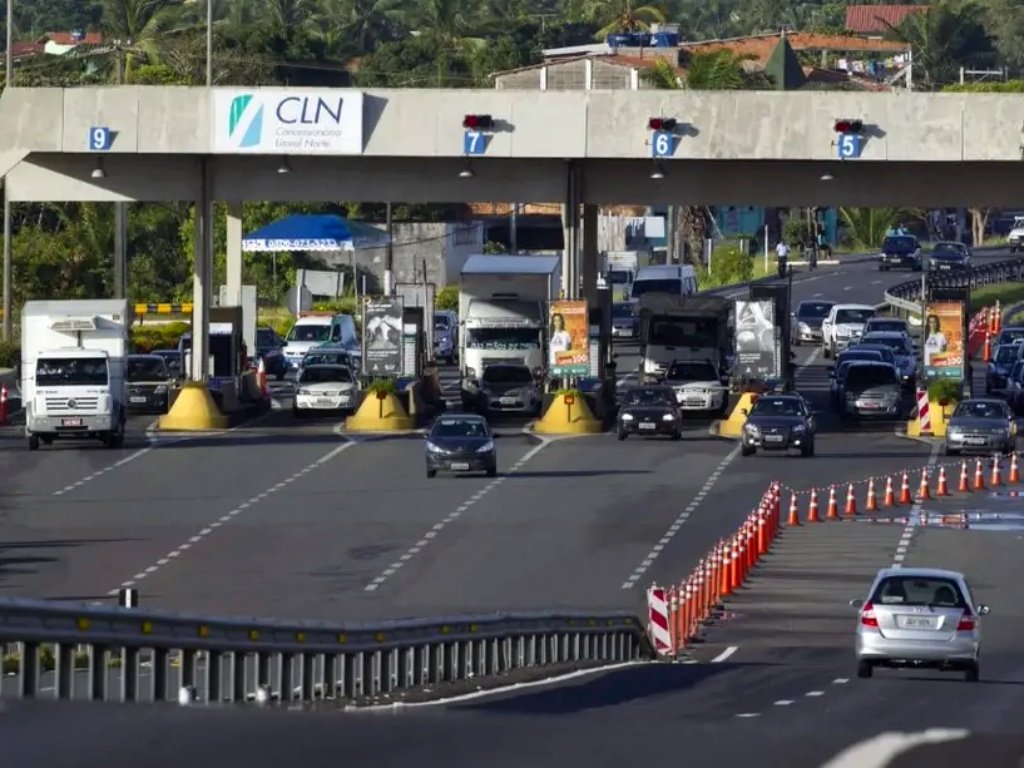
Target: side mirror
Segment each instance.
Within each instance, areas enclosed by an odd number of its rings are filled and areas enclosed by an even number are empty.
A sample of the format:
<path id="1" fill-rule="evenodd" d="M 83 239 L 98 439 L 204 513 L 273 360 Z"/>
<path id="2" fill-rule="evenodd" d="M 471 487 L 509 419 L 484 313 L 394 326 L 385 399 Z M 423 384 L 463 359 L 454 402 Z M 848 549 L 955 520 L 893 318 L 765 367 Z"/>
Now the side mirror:
<path id="1" fill-rule="evenodd" d="M 990 606 L 983 604 L 977 604 L 977 610 L 978 614 L 982 616 L 988 615 L 990 612 Z"/>
<path id="2" fill-rule="evenodd" d="M 854 599 L 849 601 L 850 606 L 855 609 L 861 609 L 864 605 L 864 599 Z"/>

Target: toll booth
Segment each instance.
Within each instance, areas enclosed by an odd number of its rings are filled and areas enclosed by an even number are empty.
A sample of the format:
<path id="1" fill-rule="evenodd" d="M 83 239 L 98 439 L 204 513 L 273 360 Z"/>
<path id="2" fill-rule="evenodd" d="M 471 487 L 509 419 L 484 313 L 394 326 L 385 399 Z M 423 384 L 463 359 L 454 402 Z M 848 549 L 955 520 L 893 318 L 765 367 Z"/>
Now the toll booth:
<path id="1" fill-rule="evenodd" d="M 607 373 L 607 366 L 611 356 L 612 316 L 612 286 L 598 288 L 596 292 L 596 304 L 588 307 L 589 371 L 589 376 L 595 378 L 604 378 Z"/>
<path id="2" fill-rule="evenodd" d="M 416 377 L 422 375 L 426 362 L 434 356 L 434 311 L 436 291 L 436 285 L 432 283 L 398 283 L 395 287 L 396 295 L 403 300 L 403 376 Z"/>
<path id="3" fill-rule="evenodd" d="M 749 297 L 751 301 L 772 301 L 774 306 L 775 331 L 776 345 L 775 349 L 776 369 L 774 378 L 782 383 L 784 389 L 791 392 L 795 387 L 795 372 L 791 356 L 791 275 L 790 279 L 750 285 Z"/>
<path id="4" fill-rule="evenodd" d="M 247 366 L 248 352 L 244 340 L 243 307 L 211 307 L 210 312 L 209 351 L 209 376 L 208 383 L 211 393 L 222 410 L 230 411 L 237 408 L 241 377 Z M 179 339 L 179 349 L 184 361 L 184 370 L 190 370 L 192 342 L 191 333 L 186 333 Z"/>

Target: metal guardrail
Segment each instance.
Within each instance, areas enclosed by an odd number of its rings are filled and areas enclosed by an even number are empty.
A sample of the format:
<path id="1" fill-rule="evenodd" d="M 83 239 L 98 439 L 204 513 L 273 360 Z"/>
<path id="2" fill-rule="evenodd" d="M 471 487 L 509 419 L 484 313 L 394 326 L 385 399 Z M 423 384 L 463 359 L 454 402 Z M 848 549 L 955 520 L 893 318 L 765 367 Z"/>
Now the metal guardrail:
<path id="1" fill-rule="evenodd" d="M 351 700 L 467 680 L 499 676 L 519 670 L 576 663 L 591 664 L 655 658 L 643 624 L 628 612 L 584 613 L 566 612 L 459 616 L 436 620 L 409 620 L 364 624 L 341 624 L 236 618 L 229 619 L 129 608 L 88 606 L 29 599 L 0 599 L 0 644 L 17 644 L 18 650 L 0 680 L 0 697 L 138 701 L 194 700 L 208 702 Z"/>
<path id="2" fill-rule="evenodd" d="M 968 286 L 973 289 L 985 285 L 1024 280 L 1024 259 L 1011 259 L 979 265 L 963 272 L 939 273 L 928 273 L 925 278 L 929 288 L 952 288 Z M 919 277 L 889 288 L 884 294 L 885 300 L 891 307 L 920 315 L 922 311 L 920 306 L 921 280 Z"/>

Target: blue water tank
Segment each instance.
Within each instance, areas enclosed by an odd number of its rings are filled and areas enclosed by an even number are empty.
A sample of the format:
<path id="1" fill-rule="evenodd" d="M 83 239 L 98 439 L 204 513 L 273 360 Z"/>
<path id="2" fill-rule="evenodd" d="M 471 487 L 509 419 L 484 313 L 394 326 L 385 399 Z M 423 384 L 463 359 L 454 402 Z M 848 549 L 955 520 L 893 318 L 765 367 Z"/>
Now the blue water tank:
<path id="1" fill-rule="evenodd" d="M 678 47 L 679 41 L 679 37 L 678 33 L 668 32 L 658 32 L 651 35 L 651 47 L 666 48 Z"/>
<path id="2" fill-rule="evenodd" d="M 644 44 L 644 35 L 633 33 L 619 33 L 615 34 L 611 34 L 606 37 L 606 44 L 613 48 L 622 47 L 642 47 Z"/>

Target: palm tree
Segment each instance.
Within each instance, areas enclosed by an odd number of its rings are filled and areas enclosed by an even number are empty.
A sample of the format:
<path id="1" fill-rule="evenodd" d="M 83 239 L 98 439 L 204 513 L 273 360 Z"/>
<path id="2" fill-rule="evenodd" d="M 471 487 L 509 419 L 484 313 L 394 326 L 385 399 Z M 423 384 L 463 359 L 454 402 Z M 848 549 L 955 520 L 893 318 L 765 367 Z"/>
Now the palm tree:
<path id="1" fill-rule="evenodd" d="M 953 81 L 958 68 L 972 57 L 985 56 L 990 52 L 990 43 L 980 23 L 981 13 L 979 6 L 970 0 L 963 2 L 941 0 L 923 12 L 911 14 L 898 27 L 886 23 L 889 36 L 912 46 L 915 80 L 929 90 Z"/>
<path id="2" fill-rule="evenodd" d="M 403 28 L 401 21 L 403 9 L 400 0 L 322 0 L 321 7 L 323 14 L 323 33 L 326 37 L 328 51 L 337 52 L 347 44 L 352 45 L 359 54 L 370 53 L 382 44 L 397 39 Z"/>
<path id="3" fill-rule="evenodd" d="M 901 222 L 920 217 L 920 210 L 891 207 L 886 208 L 840 207 L 839 212 L 847 230 L 848 237 L 856 247 L 871 250 L 879 247 L 884 239 L 887 231 Z"/>
<path id="4" fill-rule="evenodd" d="M 662 23 L 666 21 L 665 13 L 658 7 L 651 5 L 636 5 L 634 0 L 592 0 L 588 12 L 592 19 L 603 26 L 595 33 L 595 39 L 603 39 L 612 34 L 644 31 L 649 29 L 651 23 Z"/>
<path id="5" fill-rule="evenodd" d="M 686 68 L 685 87 L 692 90 L 740 90 L 747 84 L 747 76 L 742 64 L 748 57 L 739 56 L 726 48 L 705 53 L 695 53 L 689 57 Z"/>
<path id="6" fill-rule="evenodd" d="M 103 16 L 104 24 L 104 45 L 85 54 L 95 59 L 105 60 L 105 66 L 111 79 L 118 83 L 130 81 L 133 69 L 140 63 L 156 64 L 161 62 L 163 48 L 168 36 L 187 30 L 190 26 L 184 18 L 182 6 L 169 0 L 105 0 Z"/>

